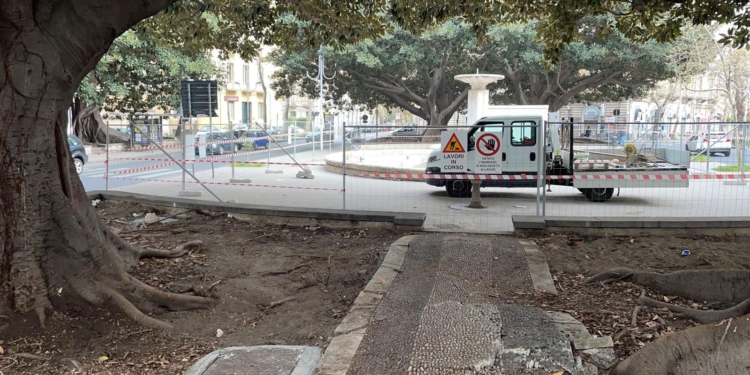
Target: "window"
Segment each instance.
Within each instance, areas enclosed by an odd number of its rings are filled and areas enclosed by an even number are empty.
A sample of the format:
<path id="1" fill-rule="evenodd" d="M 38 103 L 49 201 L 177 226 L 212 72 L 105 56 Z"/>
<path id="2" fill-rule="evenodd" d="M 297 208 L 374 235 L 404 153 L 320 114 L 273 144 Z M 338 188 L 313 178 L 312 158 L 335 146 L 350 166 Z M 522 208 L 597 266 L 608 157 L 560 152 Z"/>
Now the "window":
<path id="1" fill-rule="evenodd" d="M 76 140 L 78 139 L 71 138 L 73 137 L 68 137 L 68 141 L 70 146 L 78 146 L 81 144 Z"/>
<path id="2" fill-rule="evenodd" d="M 263 102 L 259 102 L 258 105 L 258 116 L 260 120 L 264 120 L 265 118 L 265 107 Z"/>
<path id="3" fill-rule="evenodd" d="M 227 63 L 227 84 L 231 84 L 234 82 L 234 78 L 233 65 L 232 63 Z"/>
<path id="4" fill-rule="evenodd" d="M 246 124 L 250 122 L 252 118 L 252 112 L 251 103 L 249 102 L 242 102 L 242 123 Z"/>
<path id="5" fill-rule="evenodd" d="M 250 66 L 248 65 L 244 65 L 243 68 L 243 81 L 244 85 L 248 86 L 250 82 Z"/>
<path id="6" fill-rule="evenodd" d="M 518 121 L 511 124 L 511 145 L 516 146 L 532 146 L 536 145 L 536 123 L 532 121 Z"/>
<path id="7" fill-rule="evenodd" d="M 234 102 L 227 102 L 228 114 L 228 121 L 231 123 L 233 120 L 235 116 L 234 115 L 235 109 Z"/>
<path id="8" fill-rule="evenodd" d="M 288 116 L 290 118 L 297 118 L 297 114 L 295 110 L 290 110 Z"/>

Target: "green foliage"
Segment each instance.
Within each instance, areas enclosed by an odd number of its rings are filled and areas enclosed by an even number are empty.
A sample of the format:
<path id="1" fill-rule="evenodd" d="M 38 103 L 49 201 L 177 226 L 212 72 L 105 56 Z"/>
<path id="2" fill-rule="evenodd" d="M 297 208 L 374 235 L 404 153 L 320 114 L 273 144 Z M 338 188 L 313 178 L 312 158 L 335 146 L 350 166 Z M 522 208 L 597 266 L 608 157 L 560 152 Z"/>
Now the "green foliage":
<path id="1" fill-rule="evenodd" d="M 642 43 L 652 40 L 660 42 L 674 42 L 681 34 L 683 24 L 709 25 L 715 22 L 733 24 L 721 41 L 737 47 L 746 45 L 750 37 L 750 12 L 746 12 L 747 0 L 554 0 L 529 1 L 525 0 L 482 1 L 448 0 L 349 0 L 345 1 L 313 0 L 285 2 L 271 2 L 262 0 L 180 0 L 169 7 L 166 11 L 138 26 L 139 31 L 156 37 L 155 40 L 176 43 L 189 52 L 198 52 L 216 48 L 221 50 L 241 53 L 246 58 L 254 56 L 261 45 L 296 46 L 300 41 L 309 48 L 324 44 L 339 49 L 348 44 L 368 39 L 375 39 L 390 31 L 392 25 L 417 34 L 430 27 L 442 24 L 446 20 L 457 17 L 485 43 L 491 26 L 499 24 L 522 23 L 537 20 L 536 29 L 546 63 L 556 64 L 568 45 L 586 38 L 587 30 L 578 27 L 582 16 L 597 16 L 613 15 L 605 25 L 596 31 L 602 39 L 615 32 L 619 32 L 630 41 Z"/>
<path id="2" fill-rule="evenodd" d="M 154 107 L 159 107 L 165 110 L 178 108 L 180 104 L 180 79 L 206 79 L 215 76 L 223 77 L 210 59 L 204 55 L 191 56 L 177 50 L 159 46 L 138 36 L 133 31 L 128 31 L 114 41 L 108 53 L 104 55 L 94 70 L 88 74 L 79 87 L 76 95 L 87 105 L 96 104 L 108 110 L 132 113 L 144 112 Z"/>
<path id="3" fill-rule="evenodd" d="M 613 16 L 586 16 L 578 22 L 576 27 L 582 35 L 578 40 L 570 43 L 560 54 L 558 63 L 545 68 L 545 46 L 537 41 L 541 38 L 537 31 L 541 21 L 505 26 L 497 26 L 490 29 L 489 38 L 493 57 L 487 71 L 506 75 L 505 79 L 499 82 L 493 98 L 496 102 L 523 104 L 549 104 L 551 110 L 555 111 L 570 101 L 598 101 L 619 100 L 643 95 L 655 82 L 672 77 L 678 67 L 670 61 L 673 45 L 651 41 L 641 44 L 630 42 L 620 31 L 601 33 L 615 20 Z"/>
<path id="4" fill-rule="evenodd" d="M 614 31 L 605 38 L 600 37 L 599 30 L 615 20 L 612 16 L 585 17 L 577 26 L 586 37 L 571 44 L 560 56 L 560 63 L 545 68 L 544 46 L 539 42 L 538 21 L 494 26 L 488 29 L 485 43 L 480 43 L 470 25 L 453 19 L 415 35 L 393 24 L 393 31 L 378 39 L 368 39 L 348 46 L 340 50 L 322 49 L 330 77 L 333 65 L 339 69 L 334 80 L 326 82 L 328 99 L 339 105 L 362 105 L 372 108 L 379 104 L 400 107 L 434 124 L 444 124 L 465 102 L 467 85 L 453 79 L 455 75 L 475 72 L 503 74 L 506 78 L 490 86 L 495 102 L 521 104 L 548 104 L 553 112 L 571 100 L 616 100 L 640 95 L 655 82 L 672 76 L 677 66 L 669 61 L 672 45 L 649 41 L 642 45 L 629 42 L 621 33 Z M 316 73 L 318 49 L 307 47 L 302 40 L 295 47 L 276 51 L 271 58 L 281 69 L 275 73 L 274 89 L 283 96 L 298 94 L 317 97 L 318 83 L 306 77 L 306 68 Z"/>

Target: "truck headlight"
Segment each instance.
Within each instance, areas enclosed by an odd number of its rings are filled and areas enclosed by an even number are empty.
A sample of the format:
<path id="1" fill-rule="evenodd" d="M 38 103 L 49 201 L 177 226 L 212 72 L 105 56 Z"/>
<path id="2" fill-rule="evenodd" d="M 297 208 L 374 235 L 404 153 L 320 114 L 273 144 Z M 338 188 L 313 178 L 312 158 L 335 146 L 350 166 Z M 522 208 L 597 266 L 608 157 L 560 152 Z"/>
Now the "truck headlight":
<path id="1" fill-rule="evenodd" d="M 426 162 L 430 163 L 435 162 L 439 160 L 439 156 L 429 156 L 428 161 Z"/>

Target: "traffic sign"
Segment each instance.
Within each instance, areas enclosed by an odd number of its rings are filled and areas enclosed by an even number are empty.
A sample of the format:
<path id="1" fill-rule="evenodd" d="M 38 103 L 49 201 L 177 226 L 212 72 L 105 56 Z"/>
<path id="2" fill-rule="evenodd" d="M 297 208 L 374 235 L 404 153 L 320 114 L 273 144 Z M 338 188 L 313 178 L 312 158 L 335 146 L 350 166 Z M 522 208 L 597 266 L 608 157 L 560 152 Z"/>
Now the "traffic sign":
<path id="1" fill-rule="evenodd" d="M 441 160 L 441 172 L 448 172 L 465 173 L 468 169 L 467 154 L 464 145 L 466 141 L 468 133 L 467 131 L 443 131 L 441 134 L 441 145 L 442 149 Z"/>
<path id="2" fill-rule="evenodd" d="M 457 136 L 456 133 L 452 133 L 451 137 L 449 138 L 447 142 L 444 142 L 443 153 L 464 153 L 466 152 L 463 146 Z"/>
<path id="3" fill-rule="evenodd" d="M 502 174 L 501 142 L 498 134 L 487 132 L 476 132 L 476 138 L 474 160 L 474 167 L 473 172 L 480 174 Z"/>
<path id="4" fill-rule="evenodd" d="M 490 133 L 482 133 L 478 138 L 476 144 L 476 149 L 481 156 L 493 156 L 497 154 L 500 149 L 500 140 L 496 134 Z"/>

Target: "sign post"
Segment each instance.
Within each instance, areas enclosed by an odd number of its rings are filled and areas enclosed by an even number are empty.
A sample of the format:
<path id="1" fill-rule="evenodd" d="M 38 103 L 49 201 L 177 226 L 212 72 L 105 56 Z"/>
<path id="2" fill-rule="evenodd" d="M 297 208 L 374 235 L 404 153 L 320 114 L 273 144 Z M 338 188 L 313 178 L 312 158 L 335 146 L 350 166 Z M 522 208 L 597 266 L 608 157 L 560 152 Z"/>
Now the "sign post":
<path id="1" fill-rule="evenodd" d="M 501 142 L 499 137 L 497 134 L 489 132 L 478 133 L 475 150 L 474 161 L 474 167 L 473 172 L 480 174 L 502 174 L 502 162 L 500 150 L 501 148 Z"/>

